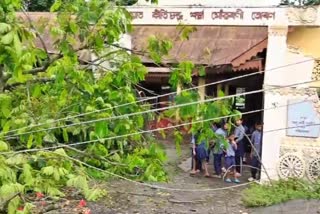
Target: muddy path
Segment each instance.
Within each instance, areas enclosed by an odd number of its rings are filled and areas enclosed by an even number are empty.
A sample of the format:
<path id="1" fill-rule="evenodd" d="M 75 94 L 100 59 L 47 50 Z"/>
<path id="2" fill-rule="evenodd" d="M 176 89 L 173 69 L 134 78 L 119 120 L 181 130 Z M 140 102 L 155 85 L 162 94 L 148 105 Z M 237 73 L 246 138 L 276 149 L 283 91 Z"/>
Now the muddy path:
<path id="1" fill-rule="evenodd" d="M 178 189 L 191 189 L 196 191 L 188 192 L 162 190 L 128 182 L 121 180 L 114 180 L 108 183 L 106 187 L 109 193 L 107 197 L 96 203 L 89 203 L 88 206 L 94 214 L 138 213 L 142 214 L 161 213 L 174 213 L 178 214 L 187 213 L 212 213 L 216 214 L 229 213 L 251 213 L 241 204 L 241 192 L 246 187 L 237 187 L 228 189 L 202 192 L 197 190 L 210 189 L 233 186 L 236 184 L 226 184 L 221 179 L 213 178 L 205 178 L 201 176 L 192 177 L 177 166 L 189 157 L 189 148 L 188 143 L 182 147 L 181 156 L 178 156 L 175 148 L 171 143 L 164 143 L 168 158 L 166 166 L 170 179 L 167 183 L 160 183 L 154 184 L 162 187 Z M 212 164 L 209 169 L 212 171 Z"/>

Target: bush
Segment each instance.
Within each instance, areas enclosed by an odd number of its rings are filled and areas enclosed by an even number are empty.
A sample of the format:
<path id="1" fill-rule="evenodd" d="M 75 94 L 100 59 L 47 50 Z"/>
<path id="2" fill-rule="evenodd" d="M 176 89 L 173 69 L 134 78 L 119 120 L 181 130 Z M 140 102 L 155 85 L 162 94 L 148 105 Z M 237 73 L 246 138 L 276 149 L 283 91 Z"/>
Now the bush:
<path id="1" fill-rule="evenodd" d="M 295 199 L 320 199 L 320 181 L 314 183 L 310 183 L 306 181 L 297 179 L 290 179 L 288 180 L 281 180 L 273 182 L 272 181 L 272 185 L 264 185 L 254 184 L 244 191 L 242 195 L 242 200 L 245 206 L 249 207 L 253 207 L 268 206 L 284 202 Z"/>

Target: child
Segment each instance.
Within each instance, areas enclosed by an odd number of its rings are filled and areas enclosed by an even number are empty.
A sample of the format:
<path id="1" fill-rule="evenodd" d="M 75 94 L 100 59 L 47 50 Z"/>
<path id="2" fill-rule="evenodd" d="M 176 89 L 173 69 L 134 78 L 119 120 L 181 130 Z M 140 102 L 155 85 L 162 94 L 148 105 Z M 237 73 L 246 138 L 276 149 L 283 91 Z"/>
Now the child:
<path id="1" fill-rule="evenodd" d="M 214 160 L 214 168 L 216 175 L 215 173 L 214 177 L 221 178 L 222 172 L 222 163 L 223 151 L 221 145 L 222 147 L 222 142 L 218 142 L 220 141 L 218 139 L 214 144 L 213 154 Z M 217 129 L 215 133 L 221 137 L 221 138 L 226 139 L 227 136 L 228 124 L 223 121 L 221 125 L 221 128 Z"/>
<path id="2" fill-rule="evenodd" d="M 195 174 L 200 172 L 202 168 L 201 169 L 201 164 L 197 157 L 196 148 L 197 148 L 196 141 L 196 136 L 194 135 L 192 135 L 191 146 L 191 158 L 192 156 L 191 170 L 190 174 L 192 175 L 196 175 Z"/>
<path id="3" fill-rule="evenodd" d="M 251 176 L 248 180 L 251 182 L 257 179 L 257 172 L 259 168 L 260 170 L 260 162 L 259 157 L 261 157 L 261 153 L 262 135 L 262 123 L 260 122 L 258 123 L 256 123 L 256 129 L 253 133 L 251 137 L 251 140 L 253 148 L 252 147 L 250 156 L 251 160 L 251 167 L 252 165 L 251 172 Z"/>
<path id="4" fill-rule="evenodd" d="M 243 144 L 245 132 L 245 129 L 242 124 L 243 122 L 243 120 L 241 118 L 236 120 L 236 127 L 234 133 L 236 140 L 235 140 L 237 144 L 237 149 L 235 153 L 235 157 L 236 167 L 235 166 L 237 173 L 241 173 L 241 167 L 240 165 L 242 164 L 244 153 L 244 148 Z"/>
<path id="5" fill-rule="evenodd" d="M 233 183 L 234 182 L 235 183 L 240 183 L 240 182 L 237 177 L 237 174 L 235 168 L 235 152 L 237 149 L 237 145 L 235 135 L 231 134 L 228 139 L 229 143 L 228 147 L 225 150 L 225 168 L 227 169 L 227 173 L 225 182 L 230 183 L 232 182 L 231 177 L 232 174 L 234 177 Z"/>
<path id="6" fill-rule="evenodd" d="M 210 177 L 209 172 L 208 174 L 208 169 L 207 165 L 208 165 L 207 161 L 208 157 L 208 150 L 206 144 L 205 140 L 204 142 L 203 140 L 201 143 L 197 145 L 196 150 L 196 156 L 199 161 L 201 164 L 202 169 L 204 169 L 205 177 Z"/>

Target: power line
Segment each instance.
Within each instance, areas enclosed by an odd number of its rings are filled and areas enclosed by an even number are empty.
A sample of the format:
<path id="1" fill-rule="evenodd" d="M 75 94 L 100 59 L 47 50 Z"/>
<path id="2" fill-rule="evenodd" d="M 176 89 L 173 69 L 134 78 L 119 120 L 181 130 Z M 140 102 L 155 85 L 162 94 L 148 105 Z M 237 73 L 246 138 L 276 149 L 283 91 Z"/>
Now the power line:
<path id="1" fill-rule="evenodd" d="M 168 93 L 161 95 L 159 95 L 155 97 L 151 97 L 119 105 L 111 107 L 101 109 L 79 114 L 58 119 L 48 122 L 32 125 L 23 127 L 5 132 L 2 134 L 6 134 L 26 129 L 27 128 L 33 128 L 61 121 L 88 115 L 114 109 L 138 103 L 145 102 L 149 100 L 157 99 L 158 98 L 176 94 L 176 92 L 170 92 L 172 93 Z M 183 89 L 182 92 L 187 91 L 193 90 L 199 88 L 223 83 L 236 80 L 255 75 L 264 73 L 268 71 L 268 72 L 280 69 L 286 67 L 293 66 L 299 64 L 315 60 L 313 59 L 309 59 L 307 60 L 306 60 L 281 66 L 269 69 L 264 71 L 260 71 L 235 77 L 214 82 L 189 88 L 187 89 Z M 11 136 L 6 136 L 8 137 L 17 136 L 15 135 L 9 135 Z"/>
<path id="2" fill-rule="evenodd" d="M 191 192 L 202 192 L 215 191 L 219 191 L 223 190 L 232 189 L 236 187 L 241 187 L 246 186 L 255 182 L 247 182 L 242 184 L 238 184 L 230 186 L 217 188 L 199 189 L 189 189 L 172 188 L 155 185 L 150 184 L 142 182 L 135 181 L 122 176 L 111 172 L 107 170 L 104 170 L 86 163 L 77 159 L 70 157 L 66 157 L 69 159 L 79 163 L 83 165 L 96 170 L 110 175 L 114 177 L 117 177 L 126 181 L 127 181 L 143 186 L 149 187 L 149 188 L 165 190 L 170 191 Z"/>
<path id="3" fill-rule="evenodd" d="M 105 118 L 101 118 L 93 120 L 85 121 L 62 126 L 52 127 L 45 129 L 36 130 L 7 136 L 6 135 L 5 139 L 11 139 L 18 136 L 29 134 L 46 131 L 54 130 L 60 128 L 64 128 L 93 123 L 103 121 L 107 121 L 115 119 L 119 119 L 138 115 L 149 113 L 166 110 L 181 107 L 203 103 L 216 101 L 233 98 L 239 96 L 243 95 L 247 95 L 259 93 L 267 91 L 276 90 L 273 88 L 269 88 L 271 89 L 261 89 L 253 91 L 245 92 L 244 92 L 240 94 L 230 95 L 222 97 L 213 98 L 202 101 L 201 100 L 197 101 L 180 104 L 171 106 L 154 109 L 149 110 L 140 112 L 136 112 L 122 115 Z M 312 80 L 314 81 L 307 81 L 288 85 L 279 87 L 276 89 L 290 87 L 299 85 L 304 84 L 315 82 L 317 80 Z"/>
<path id="4" fill-rule="evenodd" d="M 238 116 L 238 114 L 232 114 L 232 115 L 217 117 L 207 119 L 203 120 L 199 120 L 176 125 L 167 127 L 154 129 L 150 130 L 145 130 L 140 132 L 136 132 L 123 135 L 121 135 L 93 140 L 74 143 L 49 147 L 31 149 L 27 149 L 18 151 L 11 152 L 1 152 L 0 154 L 13 154 L 30 152 L 34 152 L 48 150 L 56 149 L 61 148 L 73 146 L 83 145 L 91 143 L 98 142 L 104 140 L 112 140 L 120 138 L 128 137 L 140 134 L 151 133 L 165 130 L 172 129 L 189 125 L 205 122 L 209 122 L 215 120 L 219 120 L 228 118 Z M 282 107 L 286 107 L 290 105 L 293 105 L 309 101 L 306 98 L 306 100 L 295 103 L 288 104 L 286 105 L 276 106 L 268 108 L 249 111 L 242 113 L 242 115 L 252 114 L 255 113 L 262 112 L 268 110 L 273 110 Z M 307 127 L 305 126 L 297 126 L 293 127 L 288 127 L 284 129 L 287 129 L 303 127 Z M 270 130 L 268 131 L 264 131 L 263 133 L 273 132 L 274 130 Z M 307 126 L 313 126 L 320 125 L 320 124 L 314 124 L 310 125 Z M 276 132 L 282 129 L 275 129 Z"/>

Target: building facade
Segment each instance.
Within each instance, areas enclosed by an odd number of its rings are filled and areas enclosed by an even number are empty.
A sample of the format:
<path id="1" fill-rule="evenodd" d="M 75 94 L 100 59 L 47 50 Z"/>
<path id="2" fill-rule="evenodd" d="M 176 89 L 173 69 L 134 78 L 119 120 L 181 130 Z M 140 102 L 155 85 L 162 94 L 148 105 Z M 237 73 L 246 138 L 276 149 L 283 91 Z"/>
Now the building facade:
<path id="1" fill-rule="evenodd" d="M 280 1 L 261 1 L 259 5 L 252 1 L 224 1 L 215 5 L 201 1 L 203 5 L 196 1 L 178 5 L 172 1 L 164 1 L 157 6 L 140 3 L 136 6 L 128 7 L 133 17 L 133 24 L 141 31 L 152 28 L 156 29 L 167 28 L 181 24 L 195 26 L 201 29 L 220 28 L 220 37 L 213 37 L 214 30 L 205 36 L 212 37 L 212 41 L 208 40 L 208 44 L 231 34 L 226 33 L 230 27 L 239 27 L 230 33 L 236 34 L 245 28 L 252 27 L 256 29 L 265 28 L 266 40 L 259 36 L 260 41 L 250 45 L 241 51 L 237 61 L 233 64 L 234 57 L 225 63 L 215 64 L 209 60 L 208 64 L 219 66 L 223 65 L 231 65 L 231 73 L 235 74 L 239 65 L 243 66 L 247 72 L 252 72 L 252 64 L 255 71 L 264 71 L 264 76 L 261 80 L 261 87 L 263 91 L 263 100 L 261 104 L 263 111 L 264 130 L 263 137 L 262 162 L 264 166 L 262 170 L 262 180 L 267 179 L 268 176 L 274 179 L 290 177 L 305 177 L 313 181 L 320 176 L 320 104 L 316 87 L 319 87 L 320 73 L 320 65 L 319 61 L 320 49 L 320 7 L 297 8 L 284 6 L 277 6 Z M 140 42 L 134 38 L 134 34 L 126 38 L 133 48 Z M 213 80 L 203 81 L 200 77 L 197 83 L 202 84 Z M 257 62 L 260 56 L 263 60 L 261 66 Z M 204 96 L 205 90 L 199 92 Z M 266 56 L 259 55 L 264 51 Z"/>

